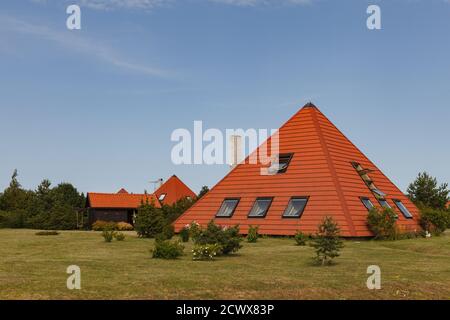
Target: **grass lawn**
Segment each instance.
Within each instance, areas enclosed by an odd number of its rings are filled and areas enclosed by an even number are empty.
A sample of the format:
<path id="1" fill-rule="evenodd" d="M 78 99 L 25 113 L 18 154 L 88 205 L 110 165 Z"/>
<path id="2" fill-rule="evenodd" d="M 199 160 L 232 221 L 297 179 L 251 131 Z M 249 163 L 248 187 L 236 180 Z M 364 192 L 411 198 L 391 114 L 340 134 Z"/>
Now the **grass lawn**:
<path id="1" fill-rule="evenodd" d="M 137 238 L 134 232 L 129 232 L 125 241 L 105 243 L 99 232 L 66 231 L 57 236 L 36 236 L 34 230 L 20 230 L 2 229 L 0 233 L 0 299 L 450 299 L 450 231 L 443 236 L 429 239 L 419 239 L 395 241 L 346 241 L 342 254 L 333 266 L 318 267 L 311 264 L 311 258 L 314 254 L 312 247 L 295 247 L 293 239 L 279 238 L 260 239 L 255 245 L 243 242 L 244 248 L 237 255 L 217 258 L 214 262 L 192 261 L 190 253 L 192 245 L 187 243 L 185 250 L 186 255 L 177 260 L 165 260 L 151 259 L 149 250 L 153 245 L 153 240 Z M 382 273 L 382 290 L 368 290 L 366 286 L 367 275 L 366 270 L 369 265 L 379 265 Z M 66 285 L 66 267 L 73 264 L 81 268 L 81 290 L 67 290 Z"/>

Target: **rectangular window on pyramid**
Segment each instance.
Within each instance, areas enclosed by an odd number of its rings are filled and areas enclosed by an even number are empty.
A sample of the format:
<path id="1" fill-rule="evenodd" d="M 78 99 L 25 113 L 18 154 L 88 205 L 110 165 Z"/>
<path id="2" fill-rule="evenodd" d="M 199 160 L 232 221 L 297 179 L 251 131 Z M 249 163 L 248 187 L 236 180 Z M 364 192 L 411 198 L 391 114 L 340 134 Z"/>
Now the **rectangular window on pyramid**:
<path id="1" fill-rule="evenodd" d="M 273 198 L 269 197 L 265 197 L 263 198 L 257 198 L 248 216 L 248 217 L 259 218 L 264 218 L 266 215 L 269 209 L 272 202 Z"/>
<path id="2" fill-rule="evenodd" d="M 279 154 L 276 158 L 271 164 L 271 165 L 268 170 L 269 174 L 273 175 L 278 174 L 285 173 L 287 170 L 290 162 L 293 156 L 293 153 L 288 153 L 284 154 Z"/>
<path id="3" fill-rule="evenodd" d="M 382 199 L 386 196 L 386 194 L 377 188 L 369 175 L 369 173 L 373 172 L 375 170 L 364 168 L 362 167 L 360 163 L 356 162 L 351 162 L 351 164 L 355 169 L 362 179 L 367 186 L 377 199 L 381 200 Z"/>
<path id="4" fill-rule="evenodd" d="M 284 219 L 285 218 L 300 218 L 303 213 L 304 210 L 308 201 L 308 197 L 295 197 L 291 198 L 286 209 L 283 214 Z"/>
<path id="5" fill-rule="evenodd" d="M 238 198 L 235 198 L 231 199 L 225 199 L 223 202 L 216 215 L 216 217 L 231 217 L 233 214 L 238 204 L 240 199 Z"/>
<path id="6" fill-rule="evenodd" d="M 360 198 L 362 202 L 367 209 L 368 210 L 370 210 L 374 208 L 374 206 L 370 199 L 366 197 L 362 197 Z"/>
<path id="7" fill-rule="evenodd" d="M 384 208 L 391 209 L 391 207 L 387 201 L 388 200 L 382 199 L 379 200 L 380 205 Z"/>
<path id="8" fill-rule="evenodd" d="M 412 219 L 413 217 L 411 213 L 409 211 L 400 200 L 393 200 L 396 205 L 400 211 L 404 216 L 404 217 L 408 219 Z"/>

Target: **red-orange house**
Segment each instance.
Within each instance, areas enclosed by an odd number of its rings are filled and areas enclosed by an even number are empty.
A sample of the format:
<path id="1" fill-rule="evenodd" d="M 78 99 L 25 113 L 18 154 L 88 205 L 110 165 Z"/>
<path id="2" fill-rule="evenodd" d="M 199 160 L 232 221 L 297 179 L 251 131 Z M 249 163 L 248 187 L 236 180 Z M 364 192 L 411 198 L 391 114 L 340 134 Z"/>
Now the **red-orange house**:
<path id="1" fill-rule="evenodd" d="M 246 234 L 250 225 L 259 226 L 260 233 L 271 235 L 293 235 L 299 230 L 306 233 L 314 233 L 324 216 L 332 216 L 339 224 L 342 236 L 351 237 L 372 236 L 366 224 L 368 210 L 373 207 L 391 207 L 399 214 L 397 223 L 402 230 L 420 230 L 418 222 L 418 210 L 410 200 L 347 138 L 310 102 L 300 110 L 279 129 L 279 153 L 270 164 L 250 164 L 247 159 L 239 164 L 202 198 L 174 222 L 176 232 L 194 221 L 203 225 L 213 219 L 220 225 L 240 225 L 242 234 Z M 270 151 L 271 137 L 256 150 L 256 154 L 263 148 Z M 264 168 L 272 175 L 260 175 Z"/>
<path id="2" fill-rule="evenodd" d="M 121 222 L 122 221 L 132 224 L 134 215 L 141 204 L 147 202 L 152 203 L 159 208 L 164 204 L 171 205 L 177 201 L 184 198 L 193 198 L 196 196 L 194 192 L 176 176 L 174 174 L 152 194 L 135 194 L 129 193 L 123 188 L 116 193 L 88 193 L 86 206 L 88 210 L 90 224 L 98 220 Z"/>

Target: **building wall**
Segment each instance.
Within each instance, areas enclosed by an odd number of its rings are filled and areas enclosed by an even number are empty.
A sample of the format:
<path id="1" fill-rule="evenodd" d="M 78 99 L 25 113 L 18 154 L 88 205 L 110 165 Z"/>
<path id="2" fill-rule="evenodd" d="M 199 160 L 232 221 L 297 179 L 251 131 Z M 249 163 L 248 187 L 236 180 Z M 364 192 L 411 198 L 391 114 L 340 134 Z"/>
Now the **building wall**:
<path id="1" fill-rule="evenodd" d="M 89 218 L 90 224 L 91 224 L 98 220 L 108 221 L 119 222 L 129 222 L 129 216 L 128 211 L 130 210 L 124 209 L 91 209 L 93 208 L 89 209 Z"/>

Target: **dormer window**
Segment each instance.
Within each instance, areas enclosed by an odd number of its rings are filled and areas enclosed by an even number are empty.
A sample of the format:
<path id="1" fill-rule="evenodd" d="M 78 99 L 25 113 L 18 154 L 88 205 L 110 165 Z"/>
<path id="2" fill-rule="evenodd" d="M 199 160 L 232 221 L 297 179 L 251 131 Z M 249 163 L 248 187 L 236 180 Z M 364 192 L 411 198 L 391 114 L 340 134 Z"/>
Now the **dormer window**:
<path id="1" fill-rule="evenodd" d="M 160 195 L 158 199 L 159 201 L 163 201 L 165 198 L 167 194 L 165 193 L 164 193 Z"/>
<path id="2" fill-rule="evenodd" d="M 271 165 L 268 169 L 268 173 L 272 175 L 281 174 L 286 172 L 288 168 L 290 162 L 293 156 L 293 153 L 288 153 L 284 154 L 278 154 L 272 162 Z"/>

